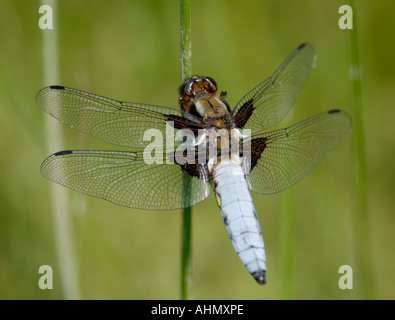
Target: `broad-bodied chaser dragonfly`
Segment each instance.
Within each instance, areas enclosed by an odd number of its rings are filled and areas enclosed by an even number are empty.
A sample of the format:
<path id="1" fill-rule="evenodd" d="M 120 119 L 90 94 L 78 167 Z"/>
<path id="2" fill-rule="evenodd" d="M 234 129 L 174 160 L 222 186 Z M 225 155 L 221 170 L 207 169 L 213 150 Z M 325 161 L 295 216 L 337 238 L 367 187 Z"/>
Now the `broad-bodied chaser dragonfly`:
<path id="1" fill-rule="evenodd" d="M 141 149 L 136 151 L 69 150 L 57 152 L 47 158 L 41 165 L 41 173 L 46 178 L 74 190 L 127 207 L 152 210 L 164 210 L 182 208 L 195 205 L 208 197 L 212 184 L 229 237 L 233 246 L 243 264 L 260 285 L 265 283 L 266 261 L 264 243 L 254 205 L 249 190 L 264 194 L 272 194 L 286 189 L 300 180 L 343 139 L 351 129 L 352 121 L 348 114 L 338 109 L 326 111 L 286 128 L 265 133 L 261 132 L 279 123 L 290 110 L 304 83 L 315 58 L 314 50 L 310 44 L 301 44 L 291 53 L 273 74 L 250 91 L 240 100 L 232 111 L 226 100 L 226 92 L 217 93 L 217 84 L 211 77 L 195 75 L 187 79 L 180 87 L 179 110 L 153 105 L 120 101 L 75 89 L 57 85 L 46 87 L 38 92 L 36 102 L 46 112 L 69 126 L 106 142 L 122 146 Z M 147 139 L 144 134 L 152 129 L 163 137 L 168 135 L 170 127 L 175 132 L 187 131 L 192 133 L 192 139 L 165 139 L 165 150 L 152 148 L 147 154 L 155 153 L 154 161 L 148 164 L 144 149 L 152 145 L 151 138 Z M 226 139 L 224 133 L 232 133 L 232 139 Z M 215 153 L 210 146 L 218 147 Z M 235 140 L 238 148 L 233 148 Z M 176 151 L 182 146 L 181 152 Z"/>

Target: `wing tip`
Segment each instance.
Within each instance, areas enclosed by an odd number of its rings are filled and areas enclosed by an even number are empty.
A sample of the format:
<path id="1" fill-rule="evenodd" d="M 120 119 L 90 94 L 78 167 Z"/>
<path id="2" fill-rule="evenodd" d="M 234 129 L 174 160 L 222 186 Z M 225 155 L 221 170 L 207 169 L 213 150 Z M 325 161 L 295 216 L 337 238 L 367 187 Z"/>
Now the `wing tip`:
<path id="1" fill-rule="evenodd" d="M 297 48 L 297 50 L 301 50 L 303 48 L 307 45 L 307 43 L 304 43 L 300 44 Z"/>
<path id="2" fill-rule="evenodd" d="M 304 43 L 299 44 L 297 48 L 295 49 L 297 50 L 301 50 L 306 47 L 311 47 L 309 48 L 313 49 L 313 47 L 311 43 L 307 42 L 302 42 Z"/>
<path id="3" fill-rule="evenodd" d="M 52 85 L 48 87 L 51 89 L 61 90 L 65 90 L 65 87 L 60 85 Z"/>
<path id="4" fill-rule="evenodd" d="M 327 111 L 327 114 L 331 115 L 340 114 L 346 119 L 348 120 L 349 124 L 349 129 L 348 133 L 351 129 L 353 124 L 353 121 L 351 117 L 347 112 L 343 111 L 340 109 L 332 109 Z"/>
<path id="5" fill-rule="evenodd" d="M 74 152 L 71 150 L 61 150 L 63 151 L 59 151 L 53 154 L 53 156 L 59 156 L 71 154 Z"/>
<path id="6" fill-rule="evenodd" d="M 41 89 L 37 92 L 35 100 L 36 100 L 37 105 L 43 109 L 44 109 L 43 100 L 42 102 L 43 96 L 45 100 L 45 97 L 48 93 L 48 91 L 53 90 L 65 90 L 66 88 L 65 86 L 57 85 L 51 85 Z"/>
<path id="7" fill-rule="evenodd" d="M 55 158 L 60 157 L 66 155 L 72 154 L 75 152 L 72 150 L 64 150 L 54 153 L 46 158 L 42 163 L 40 167 L 40 171 L 42 175 L 48 179 L 53 181 L 52 179 L 48 177 L 46 172 L 47 168 L 52 162 Z"/>

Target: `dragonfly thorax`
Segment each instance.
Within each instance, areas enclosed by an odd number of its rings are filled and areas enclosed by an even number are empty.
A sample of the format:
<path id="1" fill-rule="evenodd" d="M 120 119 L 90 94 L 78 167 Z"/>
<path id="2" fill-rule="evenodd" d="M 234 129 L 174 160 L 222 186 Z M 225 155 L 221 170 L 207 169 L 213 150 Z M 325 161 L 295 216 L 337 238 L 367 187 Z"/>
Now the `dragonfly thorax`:
<path id="1" fill-rule="evenodd" d="M 205 135 L 200 140 L 198 145 L 203 146 L 204 151 L 207 162 L 209 172 L 212 173 L 218 164 L 231 162 L 237 164 L 241 164 L 240 151 L 240 140 L 242 136 L 241 132 L 236 128 L 232 129 L 228 128 L 220 128 L 212 127 L 207 130 Z"/>
<path id="2" fill-rule="evenodd" d="M 204 76 L 194 75 L 193 77 L 187 78 L 181 86 L 179 90 L 180 93 L 179 102 L 181 109 L 189 113 L 202 118 L 206 115 L 207 112 L 212 112 L 221 114 L 230 112 L 230 108 L 225 100 L 226 96 L 226 92 L 221 92 L 217 95 L 217 85 L 214 79 Z"/>

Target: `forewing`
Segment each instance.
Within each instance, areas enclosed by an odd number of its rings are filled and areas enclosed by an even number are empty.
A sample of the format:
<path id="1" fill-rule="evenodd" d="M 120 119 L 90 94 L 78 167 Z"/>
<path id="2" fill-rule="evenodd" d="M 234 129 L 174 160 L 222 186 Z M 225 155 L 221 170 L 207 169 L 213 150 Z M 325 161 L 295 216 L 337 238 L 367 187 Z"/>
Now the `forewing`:
<path id="1" fill-rule="evenodd" d="M 307 119 L 287 128 L 253 136 L 251 139 L 251 164 L 252 170 L 247 177 L 251 190 L 264 194 L 269 194 L 281 191 L 293 185 L 300 180 L 342 140 L 351 129 L 352 123 L 350 116 L 345 112 L 338 110 L 330 110 Z"/>
<path id="2" fill-rule="evenodd" d="M 62 122 L 73 128 L 106 142 L 122 146 L 138 148 L 143 148 L 151 142 L 150 138 L 150 133 L 155 133 L 158 129 L 165 142 L 166 134 L 166 122 L 171 122 L 176 129 L 188 128 L 195 131 L 203 126 L 197 118 L 182 111 L 164 107 L 152 105 L 120 101 L 108 98 L 76 89 L 60 86 L 48 86 L 39 91 L 36 97 L 36 102 L 43 110 Z M 148 133 L 146 140 L 144 142 L 144 132 Z"/>
<path id="3" fill-rule="evenodd" d="M 41 165 L 41 173 L 45 178 L 82 193 L 107 200 L 122 206 L 140 209 L 155 210 L 168 210 L 192 206 L 204 200 L 210 194 L 210 185 L 204 180 L 190 174 L 178 164 L 166 164 L 166 156 L 163 157 L 164 164 L 146 164 L 143 152 L 80 150 L 68 150 L 55 153 L 47 158 Z M 160 161 L 160 157 L 155 160 Z"/>
<path id="4" fill-rule="evenodd" d="M 315 55 L 313 47 L 306 43 L 299 46 L 286 58 L 273 75 L 259 84 L 244 96 L 237 104 L 232 114 L 238 127 L 241 128 L 251 129 L 251 134 L 255 134 L 266 128 L 272 127 L 281 121 L 291 108 L 303 85 L 313 64 Z"/>

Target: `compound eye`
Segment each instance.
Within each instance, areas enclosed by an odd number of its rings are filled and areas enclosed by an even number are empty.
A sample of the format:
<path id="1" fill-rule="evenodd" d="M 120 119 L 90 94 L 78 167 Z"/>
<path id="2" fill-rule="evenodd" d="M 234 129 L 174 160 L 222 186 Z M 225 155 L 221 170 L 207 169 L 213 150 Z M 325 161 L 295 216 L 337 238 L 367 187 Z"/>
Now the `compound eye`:
<path id="1" fill-rule="evenodd" d="M 215 80 L 210 77 L 204 77 L 205 83 L 205 87 L 207 91 L 212 93 L 217 91 L 217 85 L 215 81 Z"/>
<path id="2" fill-rule="evenodd" d="M 193 85 L 195 81 L 196 81 L 194 76 L 190 77 L 192 78 L 187 78 L 180 87 L 179 90 L 180 95 L 182 96 L 186 94 L 190 96 L 192 95 Z"/>

